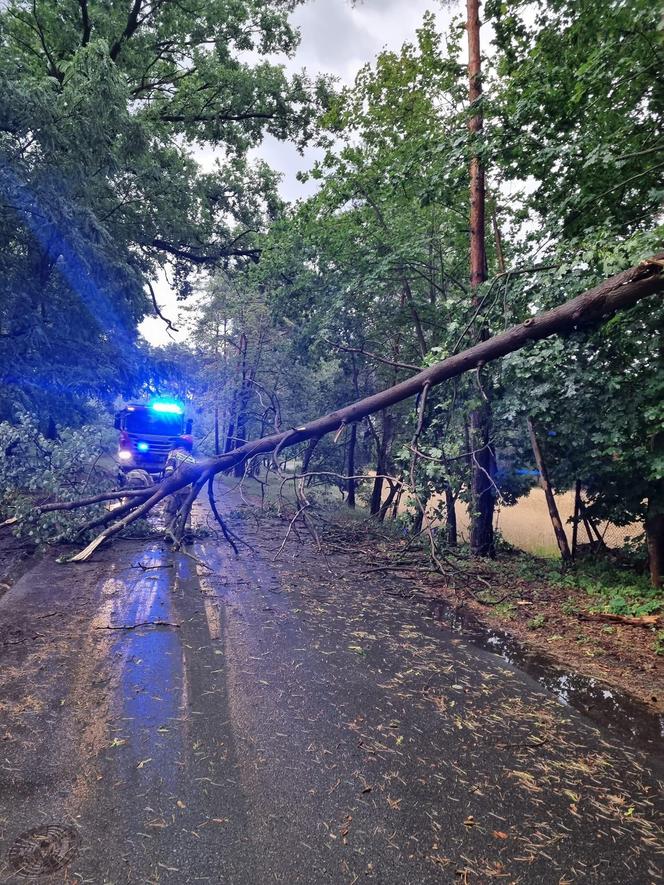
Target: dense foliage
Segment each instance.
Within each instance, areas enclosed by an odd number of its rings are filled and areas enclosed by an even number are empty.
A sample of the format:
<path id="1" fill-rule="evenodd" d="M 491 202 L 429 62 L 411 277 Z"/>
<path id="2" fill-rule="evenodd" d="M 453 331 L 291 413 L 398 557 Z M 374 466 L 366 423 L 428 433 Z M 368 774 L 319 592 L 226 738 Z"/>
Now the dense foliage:
<path id="1" fill-rule="evenodd" d="M 480 326 L 485 336 L 578 294 L 606 276 L 659 250 L 662 242 L 662 91 L 661 87 L 662 29 L 657 10 L 645 2 L 579 2 L 487 4 L 495 34 L 493 52 L 486 60 L 483 138 L 470 135 L 458 21 L 443 41 L 427 16 L 415 44 L 397 53 L 385 53 L 359 73 L 354 87 L 343 92 L 323 121 L 336 138 L 335 147 L 310 174 L 321 183 L 319 192 L 274 227 L 258 271 L 279 316 L 291 316 L 311 365 L 335 359 L 348 378 L 359 366 L 375 390 L 472 342 Z M 494 414 L 491 442 L 497 456 L 495 495 L 508 504 L 531 486 L 532 455 L 525 431 L 526 417 L 533 417 L 556 488 L 563 491 L 582 481 L 591 516 L 624 524 L 662 512 L 662 417 L 661 304 L 647 303 L 615 319 L 601 330 L 578 330 L 571 340 L 544 342 L 430 396 L 416 449 L 423 454 L 412 471 L 416 414 L 410 404 L 376 422 L 374 463 L 377 470 L 415 477 L 419 496 L 441 509 L 438 501 L 470 497 L 469 415 L 483 397 L 491 396 Z M 467 283 L 468 242 L 467 201 L 469 157 L 479 151 L 487 170 L 488 276 L 476 306 Z"/>
<path id="2" fill-rule="evenodd" d="M 285 0 L 229 2 L 98 2 L 9 0 L 0 13 L 0 79 L 3 98 L 0 116 L 0 273 L 3 294 L 0 306 L 0 416 L 13 419 L 16 403 L 38 410 L 41 420 L 73 421 L 84 413 L 87 399 L 108 399 L 141 386 L 146 359 L 137 346 L 136 326 L 151 307 L 147 289 L 158 268 L 170 262 L 180 294 L 187 295 L 195 268 L 220 262 L 256 259 L 256 236 L 278 209 L 274 174 L 262 163 L 248 163 L 247 153 L 267 132 L 302 143 L 310 137 L 317 101 L 326 91 L 300 75 L 289 79 L 281 66 L 263 61 L 249 63 L 247 56 L 292 52 L 298 38 L 287 18 L 295 3 Z M 205 145 L 215 149 L 219 158 L 211 172 L 204 172 L 192 153 Z"/>
<path id="3" fill-rule="evenodd" d="M 106 490 L 115 488 L 117 483 L 117 470 L 110 455 L 114 447 L 114 434 L 105 423 L 88 424 L 77 428 L 62 429 L 58 440 L 49 439 L 41 433 L 37 421 L 27 413 L 19 412 L 14 422 L 0 422 L 0 516 L 19 519 L 14 528 L 16 534 L 34 543 L 73 538 L 82 522 L 80 512 L 55 511 L 41 516 L 35 512 L 35 502 L 58 501 L 70 502 Z"/>

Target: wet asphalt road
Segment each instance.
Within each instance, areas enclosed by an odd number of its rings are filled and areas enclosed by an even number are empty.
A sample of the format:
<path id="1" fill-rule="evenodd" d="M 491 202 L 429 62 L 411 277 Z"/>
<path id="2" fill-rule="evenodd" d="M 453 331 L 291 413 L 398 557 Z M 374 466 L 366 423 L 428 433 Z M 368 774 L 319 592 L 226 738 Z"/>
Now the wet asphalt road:
<path id="1" fill-rule="evenodd" d="M 153 542 L 123 542 L 82 566 L 61 566 L 46 557 L 0 600 L 0 882 L 26 881 L 10 848 L 22 833 L 41 827 L 45 870 L 76 840 L 67 864 L 35 881 L 109 883 L 384 883 L 655 883 L 662 874 L 662 762 L 607 736 L 516 669 L 440 627 L 422 606 L 391 595 L 388 578 L 362 575 L 364 564 L 351 556 L 315 557 L 308 541 L 291 538 L 279 563 L 271 560 L 284 535 L 284 523 L 240 521 L 240 534 L 259 549 L 236 560 L 229 549 L 210 538 L 192 549 L 198 561 Z"/>

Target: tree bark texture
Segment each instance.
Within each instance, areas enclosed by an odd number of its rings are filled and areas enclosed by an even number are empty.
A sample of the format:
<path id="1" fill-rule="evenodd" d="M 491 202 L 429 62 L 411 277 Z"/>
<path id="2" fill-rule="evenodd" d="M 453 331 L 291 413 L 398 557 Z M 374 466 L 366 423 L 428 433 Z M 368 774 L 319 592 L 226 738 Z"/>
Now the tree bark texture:
<path id="1" fill-rule="evenodd" d="M 448 546 L 452 548 L 456 547 L 458 542 L 457 537 L 457 524 L 455 504 L 455 497 L 451 487 L 445 486 L 445 493 L 446 515 L 446 541 Z"/>
<path id="2" fill-rule="evenodd" d="M 355 476 L 355 453 L 357 434 L 357 424 L 353 423 L 350 428 L 350 432 L 348 448 L 347 465 L 347 474 L 349 478 L 347 481 L 347 499 L 346 503 L 349 508 L 355 508 L 356 504 L 356 481 L 353 477 Z"/>
<path id="3" fill-rule="evenodd" d="M 651 583 L 653 587 L 661 588 L 663 583 L 664 563 L 664 479 L 657 479 L 653 484 L 651 493 L 648 498 L 645 525 Z M 661 456 L 664 452 L 664 432 L 656 432 L 652 438 L 651 445 L 654 453 Z"/>
<path id="4" fill-rule="evenodd" d="M 220 445 L 219 422 L 219 407 L 215 403 L 214 410 L 214 433 L 215 455 L 219 456 L 220 452 Z"/>
<path id="5" fill-rule="evenodd" d="M 575 483 L 575 493 L 574 510 L 573 523 L 572 546 L 571 555 L 573 560 L 576 558 L 578 543 L 578 529 L 581 516 L 581 480 L 577 479 Z"/>
<path id="6" fill-rule="evenodd" d="M 664 570 L 664 513 L 653 500 L 649 498 L 645 524 L 651 584 L 656 588 L 662 588 Z"/>
<path id="7" fill-rule="evenodd" d="M 494 558 L 495 554 L 493 523 L 495 506 L 495 455 L 490 441 L 491 421 L 491 411 L 488 403 L 484 403 L 480 408 L 472 411 L 470 415 L 470 441 L 472 453 L 471 492 L 471 509 L 470 545 L 472 555 Z"/>
<path id="8" fill-rule="evenodd" d="M 390 449 L 393 433 L 393 417 L 387 411 L 383 415 L 381 436 L 377 442 L 376 476 L 373 486 L 370 505 L 370 511 L 371 515 L 377 516 L 381 513 L 382 500 L 382 496 L 384 485 L 384 475 L 388 473 L 388 453 Z"/>
<path id="9" fill-rule="evenodd" d="M 481 159 L 477 153 L 471 158 L 470 167 L 470 281 L 472 290 L 486 280 L 485 228 L 485 174 Z M 468 58 L 469 102 L 472 109 L 480 102 L 482 94 L 479 4 L 479 0 L 467 0 L 467 28 L 469 60 Z M 483 115 L 478 105 L 476 111 L 470 118 L 468 126 L 472 135 L 479 138 L 483 129 Z"/>

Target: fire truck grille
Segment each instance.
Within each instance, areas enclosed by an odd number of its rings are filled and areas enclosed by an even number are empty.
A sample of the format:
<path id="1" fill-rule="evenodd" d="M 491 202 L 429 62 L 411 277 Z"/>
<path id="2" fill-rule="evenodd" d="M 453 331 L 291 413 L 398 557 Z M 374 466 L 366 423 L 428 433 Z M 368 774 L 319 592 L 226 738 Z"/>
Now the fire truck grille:
<path id="1" fill-rule="evenodd" d="M 137 458 L 147 461 L 165 461 L 169 452 L 175 444 L 175 438 L 171 439 L 166 439 L 162 438 L 156 439 L 145 435 L 129 434 L 132 451 Z M 142 452 L 137 449 L 137 443 L 140 441 L 146 442 L 149 447 L 147 451 Z"/>

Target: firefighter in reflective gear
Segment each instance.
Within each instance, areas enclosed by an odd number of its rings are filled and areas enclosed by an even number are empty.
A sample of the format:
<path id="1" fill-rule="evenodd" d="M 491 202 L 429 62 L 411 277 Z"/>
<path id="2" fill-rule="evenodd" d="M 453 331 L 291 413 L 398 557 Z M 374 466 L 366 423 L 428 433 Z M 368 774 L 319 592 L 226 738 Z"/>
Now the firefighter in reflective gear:
<path id="1" fill-rule="evenodd" d="M 164 479 L 168 479 L 186 465 L 194 464 L 195 460 L 192 454 L 193 444 L 193 438 L 187 435 L 180 437 L 175 447 L 169 452 L 164 469 Z M 191 488 L 187 485 L 171 494 L 166 500 L 165 514 L 169 524 L 173 522 L 178 512 L 187 500 Z M 191 531 L 191 514 L 189 512 L 184 530 L 187 536 Z"/>

